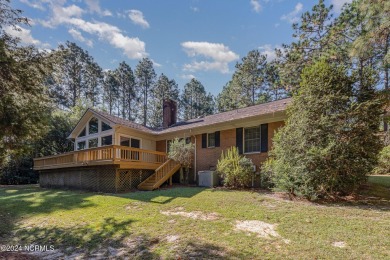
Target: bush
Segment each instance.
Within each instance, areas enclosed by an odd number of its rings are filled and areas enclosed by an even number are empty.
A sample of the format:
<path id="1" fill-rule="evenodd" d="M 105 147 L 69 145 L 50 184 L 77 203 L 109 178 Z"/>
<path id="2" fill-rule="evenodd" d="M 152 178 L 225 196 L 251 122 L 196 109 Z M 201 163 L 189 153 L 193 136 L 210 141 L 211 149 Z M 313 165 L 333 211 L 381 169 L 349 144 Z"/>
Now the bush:
<path id="1" fill-rule="evenodd" d="M 386 174 L 390 174 L 390 145 L 384 147 L 379 154 L 378 164 L 374 169 L 372 173 L 374 174 L 378 174 L 382 175 Z"/>
<path id="2" fill-rule="evenodd" d="M 169 158 L 181 164 L 182 168 L 180 170 L 180 182 L 183 183 L 188 183 L 189 181 L 189 168 L 190 168 L 192 164 L 195 147 L 193 143 L 186 143 L 186 139 L 180 139 L 176 138 L 171 142 L 168 157 Z M 186 170 L 185 178 L 183 175 L 183 166 Z"/>
<path id="3" fill-rule="evenodd" d="M 272 168 L 274 161 L 274 159 L 269 157 L 262 165 L 261 168 L 260 183 L 260 187 L 263 188 L 270 189 L 274 187 L 274 185 L 272 181 L 273 175 L 272 177 L 273 172 Z"/>
<path id="4" fill-rule="evenodd" d="M 217 165 L 217 172 L 223 180 L 224 186 L 237 188 L 238 187 L 249 187 L 252 179 L 253 173 L 253 167 L 254 165 L 250 159 L 239 155 L 237 147 L 232 147 L 226 151 L 222 153 Z"/>
<path id="5" fill-rule="evenodd" d="M 275 136 L 273 149 L 270 154 L 275 159 L 270 162 L 269 168 L 272 173 L 272 181 L 275 185 L 275 189 L 284 190 L 295 195 L 302 195 L 310 199 L 329 196 L 346 195 L 355 192 L 358 187 L 366 181 L 366 175 L 371 172 L 376 163 L 378 153 L 381 146 L 380 141 L 377 135 L 382 104 L 370 82 L 370 75 L 367 71 L 366 82 L 356 90 L 355 85 L 357 84 L 353 76 L 349 76 L 345 68 L 327 63 L 324 59 L 303 70 L 300 91 L 293 98 L 293 102 L 287 110 L 288 118 L 285 126 Z"/>

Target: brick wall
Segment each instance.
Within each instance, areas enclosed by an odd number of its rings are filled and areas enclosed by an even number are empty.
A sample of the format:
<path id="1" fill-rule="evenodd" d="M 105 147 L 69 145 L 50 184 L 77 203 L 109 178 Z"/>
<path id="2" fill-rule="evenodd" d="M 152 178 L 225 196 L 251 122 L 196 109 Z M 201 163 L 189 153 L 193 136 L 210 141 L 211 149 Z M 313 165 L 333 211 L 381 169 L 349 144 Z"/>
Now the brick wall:
<path id="1" fill-rule="evenodd" d="M 197 134 L 196 138 L 197 160 L 196 170 L 199 171 L 206 170 L 215 169 L 218 160 L 222 152 L 223 151 L 231 147 L 236 145 L 236 129 L 228 129 L 220 132 L 220 147 L 210 148 L 202 148 L 202 136 Z M 272 149 L 272 139 L 276 130 L 280 127 L 284 125 L 283 121 L 278 122 L 268 123 L 268 150 Z M 252 159 L 253 163 L 257 166 L 257 171 L 260 164 L 265 161 L 268 156 L 268 153 L 255 153 L 253 154 L 245 154 L 248 158 Z"/>

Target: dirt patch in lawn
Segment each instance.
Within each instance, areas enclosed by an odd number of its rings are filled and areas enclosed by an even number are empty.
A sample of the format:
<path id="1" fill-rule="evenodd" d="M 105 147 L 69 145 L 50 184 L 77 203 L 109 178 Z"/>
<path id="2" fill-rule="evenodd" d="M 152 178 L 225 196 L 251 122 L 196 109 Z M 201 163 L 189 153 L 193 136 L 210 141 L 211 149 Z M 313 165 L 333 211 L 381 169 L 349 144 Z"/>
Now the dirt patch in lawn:
<path id="1" fill-rule="evenodd" d="M 338 242 L 334 242 L 332 245 L 335 247 L 342 248 L 346 247 L 346 243 L 342 241 L 336 241 Z"/>
<path id="2" fill-rule="evenodd" d="M 290 244 L 290 240 L 282 238 L 275 229 L 276 229 L 276 224 L 271 224 L 264 222 L 256 220 L 247 220 L 245 221 L 236 221 L 235 228 L 235 229 L 240 231 L 244 231 L 257 234 L 258 237 L 267 238 L 267 239 L 272 238 L 279 238 L 283 240 L 286 244 Z"/>
<path id="3" fill-rule="evenodd" d="M 219 219 L 219 215 L 216 213 L 206 213 L 201 211 L 197 211 L 187 212 L 181 207 L 177 208 L 173 209 L 175 210 L 165 211 L 160 211 L 161 214 L 169 216 L 182 216 L 187 218 L 204 220 L 207 221 L 213 221 Z"/>

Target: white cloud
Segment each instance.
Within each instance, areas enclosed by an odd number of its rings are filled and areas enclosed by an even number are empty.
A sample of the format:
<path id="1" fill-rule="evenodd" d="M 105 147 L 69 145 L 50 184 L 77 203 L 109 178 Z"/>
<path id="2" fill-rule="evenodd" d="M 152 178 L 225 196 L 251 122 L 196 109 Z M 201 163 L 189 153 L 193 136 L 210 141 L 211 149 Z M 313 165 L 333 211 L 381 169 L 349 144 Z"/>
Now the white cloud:
<path id="1" fill-rule="evenodd" d="M 44 6 L 43 6 L 41 1 L 27 0 L 20 0 L 20 2 L 25 4 L 33 8 L 38 9 L 42 11 L 44 11 L 45 10 Z"/>
<path id="2" fill-rule="evenodd" d="M 51 18 L 47 21 L 41 21 L 41 25 L 48 27 L 53 28 L 61 24 L 66 23 L 72 18 L 77 17 L 75 18 L 80 18 L 85 11 L 79 7 L 75 5 L 71 5 L 66 7 L 60 5 L 56 3 L 53 3 L 51 7 L 52 7 L 52 12 L 53 14 Z"/>
<path id="3" fill-rule="evenodd" d="M 155 67 L 162 67 L 162 64 L 156 62 L 155 60 L 151 59 L 152 62 Z"/>
<path id="4" fill-rule="evenodd" d="M 197 77 L 193 76 L 195 75 L 189 74 L 183 74 L 179 76 L 181 77 L 180 78 L 188 80 L 190 80 Z"/>
<path id="5" fill-rule="evenodd" d="M 201 10 L 197 7 L 194 7 L 192 6 L 190 7 L 193 12 L 198 12 Z"/>
<path id="6" fill-rule="evenodd" d="M 77 40 L 81 42 L 86 43 L 87 46 L 92 47 L 93 47 L 93 42 L 91 40 L 84 38 L 80 31 L 77 30 L 73 28 L 72 28 L 68 30 L 69 34 L 71 34 L 72 37 Z"/>
<path id="7" fill-rule="evenodd" d="M 103 22 L 90 22 L 77 18 L 72 18 L 67 22 L 89 34 L 95 34 L 101 39 L 109 42 L 114 47 L 122 49 L 127 57 L 131 59 L 140 59 L 148 55 L 145 51 L 145 43 L 138 38 L 137 37 L 133 38 L 123 35 L 121 30 L 117 27 Z"/>
<path id="8" fill-rule="evenodd" d="M 353 1 L 351 0 L 331 0 L 331 4 L 333 5 L 333 9 L 336 13 L 340 13 L 342 8 L 345 3 L 350 3 Z"/>
<path id="9" fill-rule="evenodd" d="M 85 0 L 85 2 L 87 5 L 89 9 L 92 13 L 96 13 L 103 16 L 112 16 L 112 13 L 108 10 L 102 10 L 100 6 L 99 0 Z"/>
<path id="10" fill-rule="evenodd" d="M 129 17 L 133 23 L 139 25 L 144 28 L 149 28 L 150 26 L 148 22 L 145 19 L 142 12 L 138 10 L 130 10 L 129 13 Z"/>
<path id="11" fill-rule="evenodd" d="M 181 43 L 182 46 L 189 57 L 196 57 L 200 56 L 210 60 L 202 61 L 196 61 L 196 60 L 189 64 L 185 64 L 183 68 L 187 71 L 191 71 L 206 70 L 204 71 L 212 70 L 216 70 L 222 73 L 229 73 L 228 63 L 238 59 L 240 57 L 223 44 L 218 43 L 200 42 L 194 42 L 190 41 Z"/>
<path id="12" fill-rule="evenodd" d="M 259 47 L 258 48 L 260 51 L 260 53 L 267 56 L 267 61 L 269 62 L 277 58 L 276 54 L 275 49 L 278 48 L 280 48 L 280 46 L 276 45 L 277 46 L 273 46 L 269 44 L 266 44 Z"/>
<path id="13" fill-rule="evenodd" d="M 34 38 L 31 33 L 31 30 L 23 28 L 17 25 L 14 28 L 10 26 L 4 28 L 5 32 L 11 36 L 19 38 L 21 43 L 25 45 L 34 45 L 39 47 L 48 48 L 51 46 L 47 43 L 43 43 L 37 39 Z"/>
<path id="14" fill-rule="evenodd" d="M 84 39 L 87 44 L 91 44 L 81 33 L 81 31 L 92 35 L 96 35 L 100 40 L 107 42 L 116 48 L 122 49 L 126 56 L 131 59 L 140 59 L 148 55 L 145 50 L 145 43 L 136 37 L 129 37 L 123 34 L 122 30 L 115 26 L 107 23 L 96 21 L 89 22 L 81 18 L 86 11 L 75 5 L 63 6 L 65 0 L 55 0 L 48 3 L 52 12 L 51 17 L 46 21 L 40 21 L 45 26 L 53 28 L 59 25 L 67 25 L 73 27 L 68 31 L 74 38 L 79 37 L 80 40 Z"/>
<path id="15" fill-rule="evenodd" d="M 281 19 L 281 20 L 285 20 L 289 22 L 290 23 L 296 23 L 300 20 L 299 15 L 301 13 L 303 8 L 303 4 L 299 2 L 300 3 L 297 3 L 293 11 L 289 13 L 282 16 Z"/>
<path id="16" fill-rule="evenodd" d="M 252 7 L 253 11 L 256 11 L 254 12 L 259 13 L 262 9 L 262 7 L 258 0 L 251 0 L 250 3 Z"/>

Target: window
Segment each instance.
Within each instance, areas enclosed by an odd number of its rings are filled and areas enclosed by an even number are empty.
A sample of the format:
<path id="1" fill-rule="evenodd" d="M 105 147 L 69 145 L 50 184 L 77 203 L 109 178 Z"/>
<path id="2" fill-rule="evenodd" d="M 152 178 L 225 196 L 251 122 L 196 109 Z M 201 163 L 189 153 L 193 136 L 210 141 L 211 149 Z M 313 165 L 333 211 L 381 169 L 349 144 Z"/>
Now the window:
<path id="1" fill-rule="evenodd" d="M 100 131 L 106 131 L 112 129 L 112 127 L 106 123 L 102 121 L 101 122 L 101 128 L 102 130 Z"/>
<path id="2" fill-rule="evenodd" d="M 101 146 L 112 145 L 112 135 L 107 136 L 101 137 Z"/>
<path id="3" fill-rule="evenodd" d="M 92 134 L 98 133 L 98 119 L 93 117 L 89 122 L 89 132 L 90 136 Z"/>
<path id="4" fill-rule="evenodd" d="M 128 146 L 129 148 L 130 144 L 130 138 L 122 136 L 120 138 L 120 145 L 123 146 Z"/>
<path id="5" fill-rule="evenodd" d="M 77 150 L 82 150 L 86 148 L 86 141 L 80 141 L 82 142 L 77 142 Z"/>
<path id="6" fill-rule="evenodd" d="M 207 146 L 208 148 L 215 147 L 215 133 L 209 133 L 207 137 Z"/>
<path id="7" fill-rule="evenodd" d="M 125 146 L 135 148 L 140 148 L 140 143 L 141 141 L 139 139 L 133 138 L 122 136 L 120 138 L 120 144 L 121 146 Z"/>
<path id="8" fill-rule="evenodd" d="M 140 140 L 138 139 L 131 138 L 131 147 L 136 148 L 140 148 Z"/>
<path id="9" fill-rule="evenodd" d="M 82 137 L 86 136 L 86 128 L 84 128 L 80 133 L 78 136 L 78 137 Z"/>
<path id="10" fill-rule="evenodd" d="M 244 131 L 244 153 L 259 152 L 260 152 L 260 127 L 253 127 L 251 128 L 245 128 Z"/>
<path id="11" fill-rule="evenodd" d="M 98 147 L 98 138 L 93 138 L 95 139 L 90 139 L 88 142 L 88 147 L 90 148 L 94 148 Z"/>

